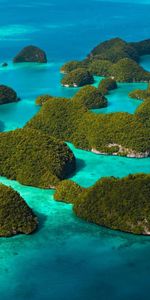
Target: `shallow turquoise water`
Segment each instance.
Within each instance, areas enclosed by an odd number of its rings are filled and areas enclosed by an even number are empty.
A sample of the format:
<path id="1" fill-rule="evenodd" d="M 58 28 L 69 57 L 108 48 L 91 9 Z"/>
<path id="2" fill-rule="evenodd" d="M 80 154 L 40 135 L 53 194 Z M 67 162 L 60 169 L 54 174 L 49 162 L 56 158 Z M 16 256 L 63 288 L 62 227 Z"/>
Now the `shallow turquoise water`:
<path id="1" fill-rule="evenodd" d="M 65 88 L 61 86 L 60 81 L 62 76 L 59 71 L 62 63 L 50 63 L 46 65 L 31 64 L 22 64 L 17 66 L 10 63 L 9 67 L 7 69 L 1 68 L 0 71 L 0 82 L 9 86 L 13 87 L 16 91 L 21 100 L 20 102 L 14 104 L 4 105 L 0 107 L 0 119 L 3 123 L 4 131 L 15 129 L 24 126 L 27 121 L 31 119 L 39 109 L 35 104 L 36 97 L 42 94 L 49 94 L 54 96 L 58 96 L 70 98 L 76 93 L 78 89 L 72 88 Z M 109 113 L 119 111 L 123 111 L 131 113 L 134 113 L 136 109 L 140 104 L 142 102 L 128 98 L 128 93 L 134 89 L 138 88 L 145 89 L 148 85 L 145 83 L 136 83 L 132 84 L 118 84 L 119 88 L 113 91 L 107 96 L 108 100 L 108 108 L 103 109 L 92 110 L 97 113 Z M 100 77 L 95 77 L 95 86 L 97 86 L 101 79 Z"/>
<path id="2" fill-rule="evenodd" d="M 39 231 L 30 236 L 19 236 L 8 239 L 0 239 L 0 299 L 5 300 L 88 300 L 123 300 L 130 299 L 135 300 L 148 299 L 150 279 L 149 280 L 150 268 L 149 254 L 150 250 L 150 239 L 146 237 L 140 237 L 113 231 L 84 222 L 75 217 L 72 211 L 72 206 L 53 201 L 53 191 L 23 186 L 16 182 L 0 177 L 0 181 L 18 190 L 38 216 L 40 223 Z M 12 3 L 8 0 L 0 0 L 0 44 L 1 62 L 8 61 L 9 65 L 8 69 L 0 69 L 0 83 L 11 85 L 22 99 L 19 103 L 0 106 L 0 119 L 3 123 L 3 129 L 0 123 L 1 130 L 11 130 L 24 125 L 38 110 L 34 103 L 36 96 L 43 93 L 48 93 L 59 96 L 71 97 L 77 91 L 74 89 L 66 89 L 61 87 L 59 69 L 64 61 L 72 59 L 82 59 L 98 42 L 115 36 L 119 36 L 128 40 L 136 40 L 149 38 L 150 27 L 149 8 L 150 1 L 133 1 L 128 0 L 122 1 L 82 0 L 74 2 L 67 0 L 51 0 L 43 1 L 39 0 L 25 1 L 16 0 Z M 116 176 L 121 177 L 130 173 L 141 172 L 150 173 L 150 159 L 131 159 L 107 156 L 101 156 L 77 149 L 70 145 L 76 155 L 78 166 L 76 174 L 72 175 L 73 180 L 86 187 L 91 185 L 102 176 Z M 126 111 L 133 113 L 140 102 L 128 98 L 127 93 L 135 87 L 145 88 L 146 84 L 120 84 L 118 90 L 110 93 L 108 108 L 96 112 Z M 45 49 L 48 55 L 49 62 L 47 66 L 22 64 L 14 67 L 9 61 L 21 47 L 31 43 L 39 45 Z M 142 57 L 141 64 L 150 71 L 150 57 Z"/>

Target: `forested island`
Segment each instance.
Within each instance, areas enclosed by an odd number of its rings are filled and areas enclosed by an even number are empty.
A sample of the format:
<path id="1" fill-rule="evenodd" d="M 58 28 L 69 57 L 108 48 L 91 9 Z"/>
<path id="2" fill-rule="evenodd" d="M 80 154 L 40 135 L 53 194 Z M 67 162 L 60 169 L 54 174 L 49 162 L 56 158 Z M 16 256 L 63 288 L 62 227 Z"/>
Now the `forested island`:
<path id="1" fill-rule="evenodd" d="M 76 215 L 81 218 L 92 223 L 113 229 L 136 234 L 150 235 L 150 187 L 150 175 L 142 174 L 138 174 L 136 175 L 130 175 L 124 178 L 119 179 L 114 177 L 106 177 L 99 180 L 91 188 L 84 189 L 72 181 L 63 181 L 58 186 L 54 196 L 55 200 L 74 204 L 73 209 Z"/>
<path id="2" fill-rule="evenodd" d="M 10 187 L 8 187 L 2 184 L 0 184 L 0 237 L 7 237 L 15 235 L 20 233 L 29 234 L 35 231 L 38 225 L 38 223 L 37 218 L 29 207 L 20 195 L 14 190 Z"/>
<path id="3" fill-rule="evenodd" d="M 16 63 L 22 63 L 26 62 L 35 63 L 47 63 L 47 57 L 45 51 L 36 46 L 30 45 L 25 47 L 13 58 L 13 62 Z"/>
<path id="4" fill-rule="evenodd" d="M 101 43 L 93 49 L 90 53 L 84 60 L 80 61 L 71 61 L 64 64 L 61 68 L 61 72 L 65 74 L 63 80 L 62 78 L 62 83 L 67 81 L 65 80 L 69 78 L 69 81 L 74 80 L 74 76 L 71 74 L 75 74 L 79 70 L 83 72 L 88 72 L 92 75 L 103 76 L 109 76 L 119 82 L 137 82 L 144 81 L 148 82 L 150 79 L 150 73 L 142 68 L 139 64 L 141 55 L 150 54 L 150 40 L 146 40 L 139 42 L 129 43 L 119 38 L 115 38 Z M 83 84 L 88 84 L 87 82 Z"/>
<path id="5" fill-rule="evenodd" d="M 124 113 L 96 114 L 88 110 L 89 104 L 87 105 L 88 96 L 85 101 L 82 94 L 84 90 L 81 89 L 77 94 L 81 95 L 81 101 L 76 99 L 79 97 L 75 96 L 70 100 L 63 98 L 54 97 L 45 103 L 35 117 L 34 117 L 27 123 L 26 128 L 32 128 L 40 130 L 49 135 L 54 136 L 60 140 L 72 142 L 77 147 L 95 152 L 101 154 L 119 155 L 124 156 L 141 158 L 150 156 L 150 144 L 149 140 L 150 122 L 149 98 L 146 98 L 143 102 L 137 109 L 134 114 Z M 93 104 L 90 103 L 91 108 Z"/>
<path id="6" fill-rule="evenodd" d="M 129 43 L 117 38 L 102 43 L 92 50 L 84 61 L 73 61 L 65 64 L 60 70 L 64 74 L 62 85 L 69 87 L 81 87 L 73 97 L 69 99 L 46 94 L 38 96 L 35 104 L 41 106 L 39 112 L 21 129 L 0 133 L 0 175 L 17 181 L 25 185 L 47 189 L 51 188 L 56 189 L 55 197 L 56 201 L 62 201 L 73 204 L 76 215 L 90 222 L 110 228 L 138 234 L 150 234 L 149 204 L 150 192 L 150 175 L 131 175 L 122 179 L 112 177 L 100 179 L 92 188 L 85 189 L 71 181 L 67 180 L 76 170 L 76 159 L 66 142 L 72 142 L 76 147 L 100 154 L 115 155 L 138 158 L 150 157 L 150 86 L 145 90 L 135 90 L 128 95 L 133 98 L 143 100 L 142 104 L 137 108 L 134 114 L 121 112 L 106 114 L 95 114 L 92 109 L 105 108 L 108 104 L 107 95 L 110 91 L 118 88 L 118 82 L 150 81 L 150 73 L 144 70 L 139 64 L 141 54 L 150 54 L 150 40 L 134 43 Z M 10 188 L 0 185 L 1 201 L 0 206 L 0 218 L 1 236 L 9 236 L 19 233 L 30 233 L 36 229 L 37 220 L 22 198 Z M 14 62 L 36 62 L 47 63 L 46 52 L 36 47 L 30 46 L 25 48 L 15 57 Z M 0 104 L 19 101 L 16 91 L 4 85 L 0 85 Z M 93 86 L 94 80 L 94 75 L 104 76 L 97 87 Z M 15 211 L 19 214 L 15 221 L 13 220 Z"/>
<path id="7" fill-rule="evenodd" d="M 11 88 L 5 85 L 0 85 L 0 105 L 5 104 L 16 102 L 17 102 L 21 99 L 17 96 L 17 93 Z"/>
<path id="8" fill-rule="evenodd" d="M 64 143 L 54 137 L 51 137 L 39 130 L 31 129 L 18 129 L 14 131 L 6 132 L 0 134 L 0 155 L 1 159 L 0 164 L 0 175 L 12 179 L 14 179 L 25 185 L 38 187 L 43 188 L 54 188 L 59 181 L 66 178 L 74 172 L 76 167 L 76 163 L 75 158 L 72 152 L 68 146 Z"/>

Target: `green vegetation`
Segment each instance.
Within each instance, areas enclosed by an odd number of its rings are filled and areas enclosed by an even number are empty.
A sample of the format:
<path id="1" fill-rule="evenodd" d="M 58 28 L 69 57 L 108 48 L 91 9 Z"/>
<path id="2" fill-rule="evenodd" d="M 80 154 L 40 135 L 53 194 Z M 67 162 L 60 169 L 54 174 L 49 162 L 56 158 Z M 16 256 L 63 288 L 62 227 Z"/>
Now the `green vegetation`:
<path id="1" fill-rule="evenodd" d="M 21 196 L 15 191 L 13 189 L 2 184 L 0 184 L 0 237 L 7 237 L 15 235 L 20 233 L 29 234 L 36 230 L 38 224 L 36 216 L 33 213 Z"/>
<path id="2" fill-rule="evenodd" d="M 149 81 L 150 79 L 150 73 L 148 72 L 147 72 L 134 61 L 130 59 L 125 58 L 120 60 L 115 64 L 111 67 L 110 71 L 111 75 L 112 76 L 114 77 L 116 81 L 123 82 L 132 82 Z"/>
<path id="3" fill-rule="evenodd" d="M 67 203 L 72 203 L 72 204 L 76 202 L 77 200 L 77 199 L 84 189 L 74 182 L 70 180 L 64 180 L 57 185 L 55 195 L 54 193 L 54 198 L 55 200 Z"/>
<path id="4" fill-rule="evenodd" d="M 149 235 L 150 233 L 150 175 L 140 174 L 136 175 L 130 175 L 127 177 L 121 179 L 117 179 L 113 177 L 109 177 L 103 178 L 97 182 L 94 186 L 83 191 L 78 198 L 76 202 L 74 207 L 74 211 L 78 217 L 82 218 L 87 221 L 113 229 L 119 230 L 136 234 L 142 234 Z"/>
<path id="5" fill-rule="evenodd" d="M 91 59 L 91 61 L 89 61 L 88 68 L 88 69 L 93 75 L 98 76 L 109 76 L 110 74 L 110 72 L 109 71 L 112 65 L 112 63 L 110 61 L 106 60 Z"/>
<path id="6" fill-rule="evenodd" d="M 146 39 L 148 40 L 139 41 L 141 42 L 135 42 L 129 43 L 133 48 L 134 46 L 134 48 L 138 54 L 140 56 L 145 55 L 149 55 L 150 53 L 150 39 Z"/>
<path id="7" fill-rule="evenodd" d="M 39 112 L 27 123 L 26 127 L 34 128 L 42 131 L 50 135 L 65 141 L 70 141 L 77 147 L 90 150 L 96 150 L 103 153 L 113 154 L 112 149 L 116 154 L 116 149 L 118 149 L 117 154 L 120 155 L 135 157 L 144 157 L 149 155 L 150 151 L 149 133 L 150 127 L 149 125 L 145 126 L 145 119 L 149 118 L 149 101 L 145 101 L 144 107 L 142 108 L 146 113 L 139 112 L 140 107 L 135 114 L 123 113 L 100 114 L 96 114 L 87 110 L 85 106 L 80 104 L 73 100 L 68 101 L 68 99 L 60 98 L 55 98 L 50 101 L 46 102 Z"/>
<path id="8" fill-rule="evenodd" d="M 82 106 L 84 105 L 87 109 L 93 109 L 102 108 L 107 106 L 107 100 L 97 88 L 92 86 L 86 86 L 82 88 L 75 94 L 75 96 L 71 99 Z"/>
<path id="9" fill-rule="evenodd" d="M 115 39 L 111 39 L 102 43 L 101 43 L 92 50 L 89 56 L 90 58 L 92 57 L 103 60 L 108 60 L 114 63 L 118 62 L 120 59 L 127 58 L 134 59 L 132 60 L 138 61 L 139 57 L 137 52 L 134 47 L 133 47 L 129 44 L 123 40 L 119 38 L 113 38 Z"/>
<path id="10" fill-rule="evenodd" d="M 150 40 L 143 41 L 134 43 L 129 43 L 119 38 L 115 38 L 101 43 L 93 49 L 86 59 L 82 61 L 72 61 L 67 63 L 63 66 L 61 70 L 69 75 L 70 72 L 77 69 L 82 68 L 88 71 L 93 75 L 102 76 L 110 76 L 115 78 L 115 80 L 124 82 L 145 81 L 150 81 L 150 72 L 147 72 L 138 64 L 140 60 L 140 55 L 150 54 Z"/>
<path id="11" fill-rule="evenodd" d="M 42 106 L 45 102 L 51 100 L 53 97 L 49 95 L 45 94 L 45 95 L 38 96 L 36 100 L 36 105 Z"/>
<path id="12" fill-rule="evenodd" d="M 47 59 L 46 54 L 43 50 L 35 46 L 34 46 L 31 45 L 24 48 L 14 57 L 13 62 L 16 63 L 26 62 L 41 63 L 47 63 Z"/>
<path id="13" fill-rule="evenodd" d="M 4 85 L 0 85 L 0 105 L 3 104 L 5 104 L 19 101 L 19 97 L 18 99 L 16 92 L 11 88 Z"/>
<path id="14" fill-rule="evenodd" d="M 76 87 L 80 87 L 85 85 L 92 84 L 94 83 L 94 79 L 90 72 L 85 69 L 82 68 L 78 68 L 68 73 L 63 77 L 62 82 L 61 80 L 63 86 Z"/>
<path id="15" fill-rule="evenodd" d="M 117 83 L 114 79 L 110 78 L 106 78 L 102 80 L 101 81 L 98 87 L 99 91 L 104 95 L 108 93 L 108 92 L 112 90 L 117 89 L 118 85 L 117 87 Z"/>
<path id="16" fill-rule="evenodd" d="M 0 172 L 1 176 L 6 176 L 7 178 L 14 179 L 25 185 L 29 185 L 38 187 L 43 188 L 48 188 L 55 187 L 59 181 L 64 179 L 68 177 L 75 169 L 75 158 L 72 152 L 67 145 L 53 137 L 51 137 L 42 132 L 38 130 L 32 129 L 19 129 L 14 131 L 2 133 L 0 135 L 0 155 L 1 159 L 0 164 Z"/>
<path id="17" fill-rule="evenodd" d="M 74 70 L 79 68 L 83 68 L 84 67 L 84 63 L 83 63 L 79 61 L 72 61 L 65 63 L 61 68 L 61 70 L 59 70 L 63 73 L 68 73 Z"/>
<path id="18" fill-rule="evenodd" d="M 134 90 L 129 93 L 129 97 L 140 100 L 147 100 L 145 99 L 150 98 L 150 84 L 149 84 L 146 90 L 139 90 L 141 89 Z"/>

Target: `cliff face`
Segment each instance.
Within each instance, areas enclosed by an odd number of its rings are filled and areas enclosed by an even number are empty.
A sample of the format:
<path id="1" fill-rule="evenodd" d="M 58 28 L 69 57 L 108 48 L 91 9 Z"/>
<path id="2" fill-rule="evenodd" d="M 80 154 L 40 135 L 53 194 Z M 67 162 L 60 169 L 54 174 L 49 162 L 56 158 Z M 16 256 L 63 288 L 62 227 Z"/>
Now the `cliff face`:
<path id="1" fill-rule="evenodd" d="M 46 54 L 43 50 L 35 46 L 31 46 L 33 45 L 29 46 L 28 46 L 22 49 L 16 56 L 13 60 L 14 63 L 29 62 L 46 63 L 47 63 L 47 59 Z"/>

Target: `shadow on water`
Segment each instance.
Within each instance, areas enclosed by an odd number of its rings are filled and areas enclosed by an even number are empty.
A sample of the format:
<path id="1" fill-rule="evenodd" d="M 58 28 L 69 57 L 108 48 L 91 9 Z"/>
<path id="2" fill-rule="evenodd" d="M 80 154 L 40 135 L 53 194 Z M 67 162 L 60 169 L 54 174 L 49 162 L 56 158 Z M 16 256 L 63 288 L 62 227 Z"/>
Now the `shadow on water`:
<path id="1" fill-rule="evenodd" d="M 76 169 L 75 173 L 76 173 L 82 169 L 85 168 L 86 164 L 84 160 L 80 159 L 76 159 Z"/>
<path id="2" fill-rule="evenodd" d="M 0 132 L 3 132 L 5 128 L 5 126 L 3 122 L 1 120 L 0 123 Z"/>
<path id="3" fill-rule="evenodd" d="M 36 231 L 37 232 L 39 232 L 44 226 L 47 219 L 47 216 L 44 214 L 37 212 L 34 210 L 35 215 L 37 216 L 38 222 L 38 227 Z"/>

